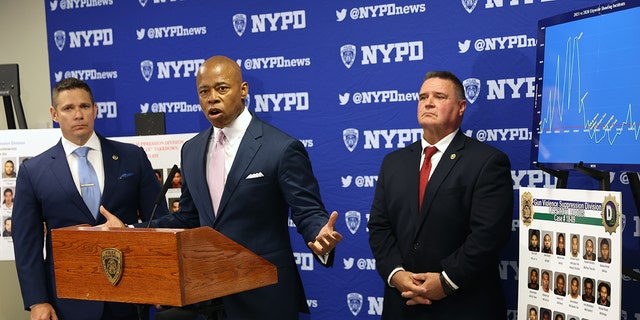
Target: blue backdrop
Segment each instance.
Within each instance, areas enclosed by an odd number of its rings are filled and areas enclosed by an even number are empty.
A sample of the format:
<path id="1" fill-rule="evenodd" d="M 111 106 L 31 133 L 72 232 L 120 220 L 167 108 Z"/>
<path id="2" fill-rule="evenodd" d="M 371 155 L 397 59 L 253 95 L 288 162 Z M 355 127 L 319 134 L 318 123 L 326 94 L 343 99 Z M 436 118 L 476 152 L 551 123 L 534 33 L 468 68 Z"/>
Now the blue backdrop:
<path id="1" fill-rule="evenodd" d="M 232 1 L 180 0 L 45 0 L 51 84 L 71 75 L 87 81 L 92 87 L 100 109 L 96 129 L 107 136 L 135 135 L 134 114 L 149 112 L 165 112 L 167 133 L 197 132 L 210 125 L 200 112 L 195 85 L 195 73 L 199 65 L 211 55 L 226 55 L 238 61 L 249 84 L 249 109 L 258 116 L 300 139 L 309 150 L 327 210 L 337 210 L 341 216 L 337 228 L 345 237 L 337 250 L 335 267 L 327 270 L 314 263 L 305 244 L 291 227 L 294 249 L 304 282 L 312 319 L 376 319 L 382 313 L 382 284 L 368 245 L 367 221 L 380 163 L 384 155 L 422 137 L 416 120 L 417 92 L 427 70 L 452 70 L 467 86 L 468 105 L 462 128 L 466 134 L 497 147 L 510 155 L 515 198 L 520 187 L 555 187 L 555 178 L 530 166 L 532 112 L 534 103 L 537 20 L 602 2 L 593 0 L 555 1 L 551 0 L 373 1 Z M 640 266 L 638 242 L 640 224 L 624 174 L 612 174 L 612 189 L 623 191 L 624 265 L 636 269 Z M 509 305 L 508 319 L 516 319 L 518 267 L 518 215 L 514 206 L 513 233 L 499 266 Z M 640 308 L 634 300 L 640 293 L 636 282 L 625 277 L 623 288 L 623 315 L 640 320 Z M 572 172 L 568 185 L 573 188 L 597 189 L 597 183 Z M 362 299 L 361 309 L 350 309 L 346 299 Z"/>

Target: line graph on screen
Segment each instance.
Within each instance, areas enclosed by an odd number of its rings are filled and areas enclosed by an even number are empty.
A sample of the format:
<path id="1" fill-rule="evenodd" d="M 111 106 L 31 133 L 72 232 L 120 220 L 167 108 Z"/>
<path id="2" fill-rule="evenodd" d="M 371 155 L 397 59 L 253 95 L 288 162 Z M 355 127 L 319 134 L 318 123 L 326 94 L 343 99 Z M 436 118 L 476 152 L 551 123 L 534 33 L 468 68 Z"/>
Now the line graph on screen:
<path id="1" fill-rule="evenodd" d="M 581 162 L 590 167 L 608 171 L 640 169 L 640 70 L 640 61 L 637 57 L 640 47 L 640 7 L 627 5 L 615 7 L 605 5 L 580 12 L 568 13 L 540 21 L 539 26 L 538 66 L 536 70 L 536 96 L 532 158 L 534 164 L 543 164 L 548 168 L 567 169 Z"/>
<path id="2" fill-rule="evenodd" d="M 634 111 L 631 103 L 626 107 L 626 111 L 622 110 L 625 106 L 610 108 L 602 112 L 590 112 L 588 100 L 589 90 L 582 90 L 580 78 L 580 41 L 584 33 L 579 34 L 568 38 L 564 57 L 565 65 L 563 69 L 561 65 L 562 57 L 558 54 L 555 63 L 554 82 L 561 90 L 550 89 L 547 95 L 546 108 L 543 112 L 545 116 L 541 121 L 541 134 L 587 134 L 590 140 L 597 144 L 604 143 L 614 144 L 617 137 L 626 132 L 633 135 L 633 139 L 637 142 L 640 132 L 640 127 L 633 117 Z M 579 96 L 573 101 L 571 94 L 573 85 L 577 85 L 576 90 Z M 574 82 L 573 70 L 576 70 L 577 78 Z M 609 109 L 615 110 L 616 114 L 608 114 Z M 554 127 L 554 116 L 558 117 L 557 121 Z M 620 118 L 618 114 L 624 114 L 624 119 Z M 576 114 L 571 114 L 572 110 Z"/>

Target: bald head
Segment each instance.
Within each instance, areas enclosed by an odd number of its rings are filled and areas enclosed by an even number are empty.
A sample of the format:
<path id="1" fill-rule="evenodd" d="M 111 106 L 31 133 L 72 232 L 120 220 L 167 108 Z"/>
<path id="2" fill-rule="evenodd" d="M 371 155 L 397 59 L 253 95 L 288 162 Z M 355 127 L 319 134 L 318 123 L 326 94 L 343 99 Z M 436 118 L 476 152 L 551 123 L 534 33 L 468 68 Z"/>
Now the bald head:
<path id="1" fill-rule="evenodd" d="M 230 76 L 233 76 L 238 83 L 242 83 L 242 73 L 239 65 L 233 60 L 225 56 L 212 56 L 203 63 L 198 70 L 196 77 L 196 81 L 198 81 L 197 79 L 208 70 L 213 69 L 226 70 Z"/>

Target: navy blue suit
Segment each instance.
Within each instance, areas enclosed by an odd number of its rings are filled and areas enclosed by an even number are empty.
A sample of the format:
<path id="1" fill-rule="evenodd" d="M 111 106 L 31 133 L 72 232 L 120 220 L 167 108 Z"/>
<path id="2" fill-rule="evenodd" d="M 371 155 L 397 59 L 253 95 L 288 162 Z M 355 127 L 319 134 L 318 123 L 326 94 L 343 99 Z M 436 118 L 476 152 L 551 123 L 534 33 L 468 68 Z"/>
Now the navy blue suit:
<path id="1" fill-rule="evenodd" d="M 417 273 L 445 271 L 449 278 L 460 288 L 456 293 L 430 305 L 407 306 L 397 289 L 385 285 L 382 319 L 506 319 L 506 309 L 498 270 L 499 254 L 510 235 L 513 207 L 513 194 L 509 160 L 503 152 L 465 136 L 462 132 L 458 131 L 434 170 L 426 188 L 421 212 L 418 203 L 419 170 L 422 150 L 421 141 L 389 154 L 384 158 L 379 175 L 368 225 L 370 236 L 369 240 L 379 273 L 386 282 L 393 269 L 401 265 L 408 271 Z"/>
<path id="2" fill-rule="evenodd" d="M 239 146 L 238 152 L 227 178 L 218 214 L 215 219 L 206 178 L 207 150 L 213 127 L 206 129 L 184 144 L 181 154 L 182 192 L 179 212 L 153 221 L 151 227 L 167 227 L 188 228 L 202 226 L 210 226 L 277 266 L 278 280 L 276 284 L 224 297 L 223 302 L 228 319 L 298 319 L 298 312 L 308 312 L 304 291 L 293 255 L 288 228 L 289 207 L 291 211 L 291 217 L 305 241 L 312 241 L 328 220 L 328 215 L 323 206 L 317 181 L 314 177 L 307 152 L 299 141 L 252 115 L 252 120 Z M 332 251 L 329 264 L 334 256 Z"/>
<path id="3" fill-rule="evenodd" d="M 13 234 L 16 265 L 24 303 L 26 309 L 37 303 L 48 302 L 52 304 L 60 318 L 69 320 L 90 319 L 101 319 L 106 303 L 98 301 L 86 301 L 56 298 L 50 231 L 52 229 L 82 224 L 97 225 L 107 221 L 101 214 L 95 219 L 85 204 L 73 180 L 62 144 L 58 142 L 55 146 L 23 163 L 20 168 L 16 183 L 15 202 L 13 213 Z M 134 145 L 108 140 L 98 135 L 101 144 L 105 178 L 101 204 L 124 222 L 130 224 L 138 222 L 138 210 L 143 220 L 149 220 L 155 200 L 161 189 L 150 163 L 143 149 Z M 108 303 L 110 313 L 117 317 L 123 317 L 128 319 L 137 318 L 135 305 Z M 43 256 L 44 233 L 42 221 L 46 221 L 47 233 L 46 260 Z M 163 203 L 156 214 L 163 215 L 167 213 L 167 206 Z"/>

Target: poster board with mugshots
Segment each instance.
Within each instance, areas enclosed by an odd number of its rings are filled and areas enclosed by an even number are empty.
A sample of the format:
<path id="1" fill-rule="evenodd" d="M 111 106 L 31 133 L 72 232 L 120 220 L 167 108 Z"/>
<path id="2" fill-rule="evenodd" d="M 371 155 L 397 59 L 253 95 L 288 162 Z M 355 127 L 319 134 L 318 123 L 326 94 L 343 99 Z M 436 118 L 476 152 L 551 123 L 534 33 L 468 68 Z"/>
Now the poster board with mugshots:
<path id="1" fill-rule="evenodd" d="M 619 319 L 621 312 L 621 226 L 621 192 L 538 188 L 520 188 L 519 201 L 520 218 L 519 253 L 518 316 L 519 319 L 576 319 Z"/>
<path id="2" fill-rule="evenodd" d="M 0 189 L 2 193 L 2 198 L 0 208 L 0 219 L 2 223 L 0 242 L 0 260 L 14 260 L 13 241 L 11 235 L 11 223 L 13 211 L 13 199 L 15 195 L 16 178 L 19 173 L 20 164 L 41 153 L 58 143 L 61 137 L 60 129 L 31 129 L 27 130 L 0 130 L 0 161 L 2 161 L 2 177 L 0 181 Z M 183 143 L 195 134 L 178 134 L 120 137 L 108 138 L 118 141 L 130 143 L 140 146 L 145 150 L 160 182 L 164 181 L 174 164 L 180 165 L 180 150 Z M 180 180 L 176 174 L 175 188 L 169 189 L 166 195 L 167 204 L 171 210 L 173 199 L 180 198 Z"/>

